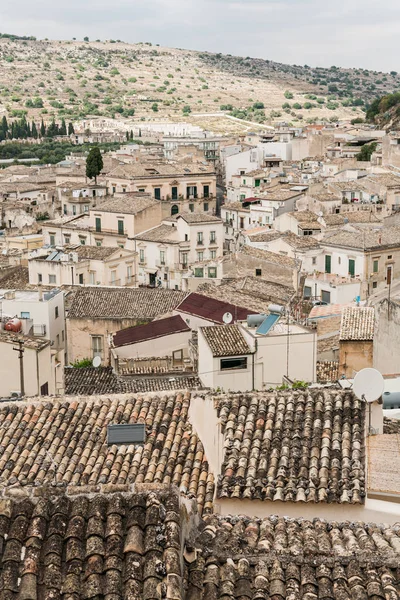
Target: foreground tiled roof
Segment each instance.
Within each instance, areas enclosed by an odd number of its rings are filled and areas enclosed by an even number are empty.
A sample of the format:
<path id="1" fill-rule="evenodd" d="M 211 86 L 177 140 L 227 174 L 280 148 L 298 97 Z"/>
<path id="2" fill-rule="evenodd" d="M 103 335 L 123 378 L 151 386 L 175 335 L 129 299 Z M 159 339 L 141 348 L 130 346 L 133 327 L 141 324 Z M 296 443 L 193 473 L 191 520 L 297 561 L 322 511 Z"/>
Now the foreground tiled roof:
<path id="1" fill-rule="evenodd" d="M 0 278 L 0 289 L 25 289 L 29 284 L 29 271 L 28 267 L 16 266 L 6 274 Z"/>
<path id="2" fill-rule="evenodd" d="M 182 584 L 181 537 L 179 497 L 174 489 L 165 491 L 117 494 L 105 494 L 28 498 L 21 501 L 7 499 L 0 501 L 1 544 L 0 548 L 0 594 L 2 599 L 48 600 L 52 599 L 79 600 L 89 599 L 106 600 L 126 600 L 167 598 L 165 600 L 180 600 Z"/>
<path id="3" fill-rule="evenodd" d="M 353 248 L 370 251 L 371 250 L 381 250 L 385 248 L 396 248 L 400 246 L 400 226 L 391 226 L 378 229 L 366 229 L 358 231 L 348 231 L 344 230 L 327 233 L 321 243 L 323 245 L 348 248 Z"/>
<path id="4" fill-rule="evenodd" d="M 305 392 L 278 392 L 223 396 L 216 398 L 217 410 L 224 436 L 224 456 L 217 488 L 219 498 L 246 498 L 288 501 L 358 503 L 363 502 L 365 494 L 364 421 L 365 405 L 349 392 L 310 390 Z"/>
<path id="5" fill-rule="evenodd" d="M 190 331 L 190 327 L 185 322 L 180 315 L 176 315 L 163 319 L 155 320 L 150 323 L 121 330 L 114 334 L 113 339 L 113 343 L 114 347 L 118 347 L 150 340 L 169 335 Z"/>
<path id="6" fill-rule="evenodd" d="M 245 244 L 241 249 L 236 255 L 239 259 L 241 254 L 247 256 L 251 256 L 262 261 L 269 262 L 273 264 L 291 269 L 299 269 L 301 265 L 301 260 L 296 259 L 273 252 L 257 248 L 252 247 Z"/>
<path id="7" fill-rule="evenodd" d="M 400 434 L 400 419 L 399 419 L 384 417 L 383 432 L 385 434 Z"/>
<path id="8" fill-rule="evenodd" d="M 184 495 L 196 499 L 201 512 L 203 508 L 211 511 L 212 503 L 213 480 L 209 470 L 202 443 L 192 428 L 188 415 L 190 400 L 190 394 L 163 394 L 150 396 L 126 395 L 96 398 L 63 399 L 51 401 L 8 403 L 0 405 L 0 485 L 36 486 L 40 485 L 73 486 L 108 484 L 145 483 L 176 485 Z M 146 440 L 144 445 L 107 446 L 107 424 L 145 423 L 146 427 Z"/>
<path id="9" fill-rule="evenodd" d="M 220 599 L 261 600 L 292 600 L 335 599 L 339 600 L 396 599 L 400 598 L 400 583 L 398 567 L 400 560 L 400 532 L 398 526 L 379 525 L 345 521 L 332 521 L 297 519 L 271 516 L 262 519 L 239 516 L 221 516 L 211 515 L 206 517 L 206 526 L 196 540 L 197 558 L 188 565 L 188 598 L 199 600 Z"/>
<path id="10" fill-rule="evenodd" d="M 233 356 L 248 354 L 250 354 L 251 350 L 239 326 L 234 324 L 230 325 L 222 325 L 202 327 L 201 331 L 207 342 L 211 350 L 214 357 Z"/>
<path id="11" fill-rule="evenodd" d="M 201 383 L 197 376 L 193 375 L 182 376 L 178 374 L 153 377 L 149 376 L 131 377 L 124 377 L 116 375 L 113 371 L 112 367 L 101 367 L 95 368 L 91 367 L 81 368 L 66 367 L 64 371 L 65 377 L 65 393 L 68 395 L 80 395 L 84 396 L 108 394 L 147 392 L 167 391 L 172 390 L 184 390 L 197 389 L 201 387 Z"/>
<path id="12" fill-rule="evenodd" d="M 343 310 L 342 314 L 340 332 L 340 341 L 360 341 L 362 340 L 369 341 L 373 340 L 375 324 L 375 313 L 373 307 L 348 307 Z"/>
<path id="13" fill-rule="evenodd" d="M 133 289 L 115 288 L 85 287 L 76 291 L 68 314 L 68 318 L 123 318 L 152 319 L 171 311 L 184 299 L 187 293 L 176 290 L 137 288 Z"/>

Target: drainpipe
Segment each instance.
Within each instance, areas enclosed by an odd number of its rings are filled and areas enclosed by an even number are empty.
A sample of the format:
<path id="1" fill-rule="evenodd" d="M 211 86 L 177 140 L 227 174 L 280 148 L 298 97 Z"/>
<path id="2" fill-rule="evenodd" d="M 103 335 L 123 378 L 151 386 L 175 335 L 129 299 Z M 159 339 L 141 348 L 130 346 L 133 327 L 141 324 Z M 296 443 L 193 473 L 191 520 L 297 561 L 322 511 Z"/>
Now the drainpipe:
<path id="1" fill-rule="evenodd" d="M 255 349 L 252 355 L 252 391 L 255 391 L 255 356 L 257 352 L 258 346 L 257 339 L 255 339 Z"/>

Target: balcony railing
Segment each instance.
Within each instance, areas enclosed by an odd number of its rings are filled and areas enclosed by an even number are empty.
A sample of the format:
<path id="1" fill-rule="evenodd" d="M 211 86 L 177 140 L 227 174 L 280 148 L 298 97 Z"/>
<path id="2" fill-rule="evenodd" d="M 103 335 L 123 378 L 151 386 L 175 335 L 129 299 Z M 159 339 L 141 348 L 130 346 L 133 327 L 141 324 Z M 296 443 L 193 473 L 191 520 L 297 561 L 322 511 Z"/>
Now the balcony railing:
<path id="1" fill-rule="evenodd" d="M 109 285 L 112 286 L 120 286 L 121 284 L 121 279 L 118 279 L 110 281 Z"/>
<path id="2" fill-rule="evenodd" d="M 33 327 L 33 336 L 38 337 L 42 337 L 46 335 L 46 325 L 44 324 L 34 324 Z"/>
<path id="3" fill-rule="evenodd" d="M 105 229 L 103 228 L 99 229 L 95 227 L 90 227 L 89 229 L 92 233 L 99 234 L 104 234 L 122 236 L 127 236 L 128 234 L 127 230 L 125 228 L 123 232 L 121 232 L 117 230 Z"/>
<path id="4" fill-rule="evenodd" d="M 135 283 L 135 279 L 134 276 L 130 275 L 132 276 L 126 276 L 125 280 L 125 284 L 127 285 L 131 285 Z"/>
<path id="5" fill-rule="evenodd" d="M 201 240 L 198 239 L 197 241 L 197 245 L 200 246 L 204 246 L 204 241 L 203 239 Z"/>

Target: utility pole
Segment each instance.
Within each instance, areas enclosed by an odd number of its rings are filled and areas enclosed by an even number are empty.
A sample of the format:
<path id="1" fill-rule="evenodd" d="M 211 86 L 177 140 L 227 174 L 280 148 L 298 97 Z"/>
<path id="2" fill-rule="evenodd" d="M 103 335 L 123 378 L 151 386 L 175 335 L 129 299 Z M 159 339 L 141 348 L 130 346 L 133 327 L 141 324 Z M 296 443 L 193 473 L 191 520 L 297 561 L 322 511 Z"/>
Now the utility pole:
<path id="1" fill-rule="evenodd" d="M 22 398 L 25 394 L 24 381 L 24 366 L 23 361 L 24 347 L 24 343 L 21 339 L 18 343 L 19 347 L 17 348 L 13 348 L 13 350 L 18 352 L 18 358 L 20 362 L 20 388 Z"/>

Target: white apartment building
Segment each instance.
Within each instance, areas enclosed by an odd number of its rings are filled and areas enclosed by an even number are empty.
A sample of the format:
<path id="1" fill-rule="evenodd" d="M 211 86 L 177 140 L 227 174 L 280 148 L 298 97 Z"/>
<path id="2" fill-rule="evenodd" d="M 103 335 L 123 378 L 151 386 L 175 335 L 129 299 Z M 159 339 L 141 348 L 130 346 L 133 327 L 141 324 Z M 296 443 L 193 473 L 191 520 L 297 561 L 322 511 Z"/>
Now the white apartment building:
<path id="1" fill-rule="evenodd" d="M 173 289 L 188 289 L 188 279 L 194 277 L 200 283 L 205 280 L 221 278 L 219 262 L 223 255 L 223 223 L 218 217 L 200 213 L 184 213 L 165 221 L 159 226 L 137 235 L 134 239 L 138 262 L 138 285 L 148 285 Z"/>
<path id="2" fill-rule="evenodd" d="M 92 184 L 82 185 L 75 183 L 63 183 L 57 188 L 58 198 L 62 208 L 62 214 L 65 215 L 70 216 L 88 213 L 91 207 L 95 206 L 103 201 L 107 194 L 107 187 L 104 185 L 100 185 Z"/>

